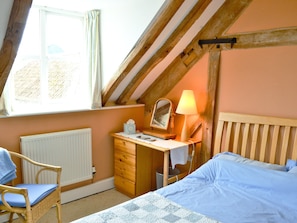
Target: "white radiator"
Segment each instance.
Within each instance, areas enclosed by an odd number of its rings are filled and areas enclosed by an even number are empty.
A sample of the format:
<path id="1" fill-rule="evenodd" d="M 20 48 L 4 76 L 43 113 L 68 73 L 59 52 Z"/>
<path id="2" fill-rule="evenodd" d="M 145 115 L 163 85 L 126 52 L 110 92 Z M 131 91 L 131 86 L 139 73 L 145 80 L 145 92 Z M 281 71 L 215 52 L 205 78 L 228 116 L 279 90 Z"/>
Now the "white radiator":
<path id="1" fill-rule="evenodd" d="M 62 166 L 61 185 L 64 186 L 80 182 L 86 180 L 92 179 L 92 151 L 91 128 L 84 128 L 86 129 L 81 129 L 50 133 L 26 136 L 20 136 L 21 148 L 21 153 L 36 161 L 49 164 Z M 24 183 L 34 183 L 35 180 L 34 176 L 39 169 L 31 165 L 27 162 L 23 162 L 23 177 Z M 55 175 L 49 171 L 45 171 L 50 173 L 41 175 L 41 183 L 51 183 L 55 182 Z"/>

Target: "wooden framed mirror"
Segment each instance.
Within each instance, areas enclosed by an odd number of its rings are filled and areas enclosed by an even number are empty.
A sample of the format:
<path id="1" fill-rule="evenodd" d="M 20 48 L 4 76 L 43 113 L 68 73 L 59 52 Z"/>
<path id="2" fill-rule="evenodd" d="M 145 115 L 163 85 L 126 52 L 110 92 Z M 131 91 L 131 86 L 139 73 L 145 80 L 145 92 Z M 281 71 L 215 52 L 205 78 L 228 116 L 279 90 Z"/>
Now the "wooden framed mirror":
<path id="1" fill-rule="evenodd" d="M 150 127 L 159 129 L 163 130 L 167 130 L 168 128 L 169 123 L 172 110 L 172 103 L 169 99 L 163 98 L 161 98 L 156 101 L 152 115 L 150 125 Z"/>
<path id="2" fill-rule="evenodd" d="M 143 133 L 149 135 L 155 136 L 161 138 L 167 139 L 171 138 L 175 138 L 175 134 L 168 133 L 168 128 L 173 111 L 173 106 L 171 100 L 170 100 L 166 98 L 159 98 L 155 103 L 153 111 L 151 118 L 150 125 L 151 129 L 149 130 L 144 130 Z"/>

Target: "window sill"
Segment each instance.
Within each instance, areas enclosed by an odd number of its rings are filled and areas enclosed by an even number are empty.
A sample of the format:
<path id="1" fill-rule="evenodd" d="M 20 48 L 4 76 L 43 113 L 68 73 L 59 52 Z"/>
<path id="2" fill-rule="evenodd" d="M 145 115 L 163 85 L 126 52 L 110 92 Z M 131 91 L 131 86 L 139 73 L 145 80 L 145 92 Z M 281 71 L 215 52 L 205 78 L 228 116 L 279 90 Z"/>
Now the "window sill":
<path id="1" fill-rule="evenodd" d="M 60 114 L 71 113 L 86 112 L 90 111 L 107 110 L 111 110 L 127 108 L 138 107 L 143 107 L 146 105 L 142 104 L 135 104 L 131 105 L 126 105 L 110 106 L 93 109 L 86 109 L 68 110 L 58 111 L 44 112 L 28 113 L 20 114 L 2 115 L 1 113 L 0 118 L 4 118 L 21 117 L 37 116 L 46 115 L 51 115 Z"/>

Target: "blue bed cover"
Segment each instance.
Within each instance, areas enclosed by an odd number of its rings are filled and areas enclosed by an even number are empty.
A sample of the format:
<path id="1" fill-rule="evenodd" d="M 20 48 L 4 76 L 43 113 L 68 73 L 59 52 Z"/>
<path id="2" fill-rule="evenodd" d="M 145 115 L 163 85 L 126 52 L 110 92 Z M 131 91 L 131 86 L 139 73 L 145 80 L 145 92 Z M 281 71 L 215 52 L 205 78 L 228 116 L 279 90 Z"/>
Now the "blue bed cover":
<path id="1" fill-rule="evenodd" d="M 173 201 L 189 209 L 225 223 L 249 223 L 253 222 L 258 223 L 297 223 L 297 175 L 286 172 L 267 169 L 223 159 L 212 159 L 182 180 L 157 190 L 156 192 Z"/>

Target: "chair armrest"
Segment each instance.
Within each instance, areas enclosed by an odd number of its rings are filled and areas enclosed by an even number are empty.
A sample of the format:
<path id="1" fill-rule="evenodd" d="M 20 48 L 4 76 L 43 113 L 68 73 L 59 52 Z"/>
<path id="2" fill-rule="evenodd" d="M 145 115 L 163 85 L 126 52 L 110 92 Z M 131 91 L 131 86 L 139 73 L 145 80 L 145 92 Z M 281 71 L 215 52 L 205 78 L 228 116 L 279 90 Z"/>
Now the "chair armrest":
<path id="1" fill-rule="evenodd" d="M 12 210 L 12 207 L 6 202 L 5 197 L 4 197 L 6 193 L 11 193 L 18 194 L 23 196 L 26 204 L 26 207 L 30 207 L 30 203 L 28 195 L 28 190 L 24 188 L 19 188 L 11 186 L 5 185 L 0 184 L 0 188 L 1 200 L 3 204 L 8 210 Z"/>
<path id="2" fill-rule="evenodd" d="M 58 186 L 59 187 L 60 187 L 61 177 L 61 175 L 62 167 L 58 166 L 55 167 L 53 166 L 49 167 L 45 167 L 39 170 L 36 175 L 35 178 L 36 183 L 38 184 L 39 182 L 39 178 L 40 174 L 44 171 L 52 171 L 56 172 L 56 183 Z"/>
<path id="3" fill-rule="evenodd" d="M 58 185 L 59 186 L 60 186 L 60 182 L 62 167 L 60 166 L 51 165 L 43 163 L 37 162 L 21 154 L 15 152 L 9 151 L 9 153 L 13 156 L 17 157 L 21 159 L 23 159 L 32 164 L 36 166 L 42 167 L 41 168 L 37 173 L 35 177 L 35 180 L 37 184 L 38 182 L 39 176 L 41 172 L 46 171 L 52 171 L 56 172 L 57 175 L 56 182 Z"/>

